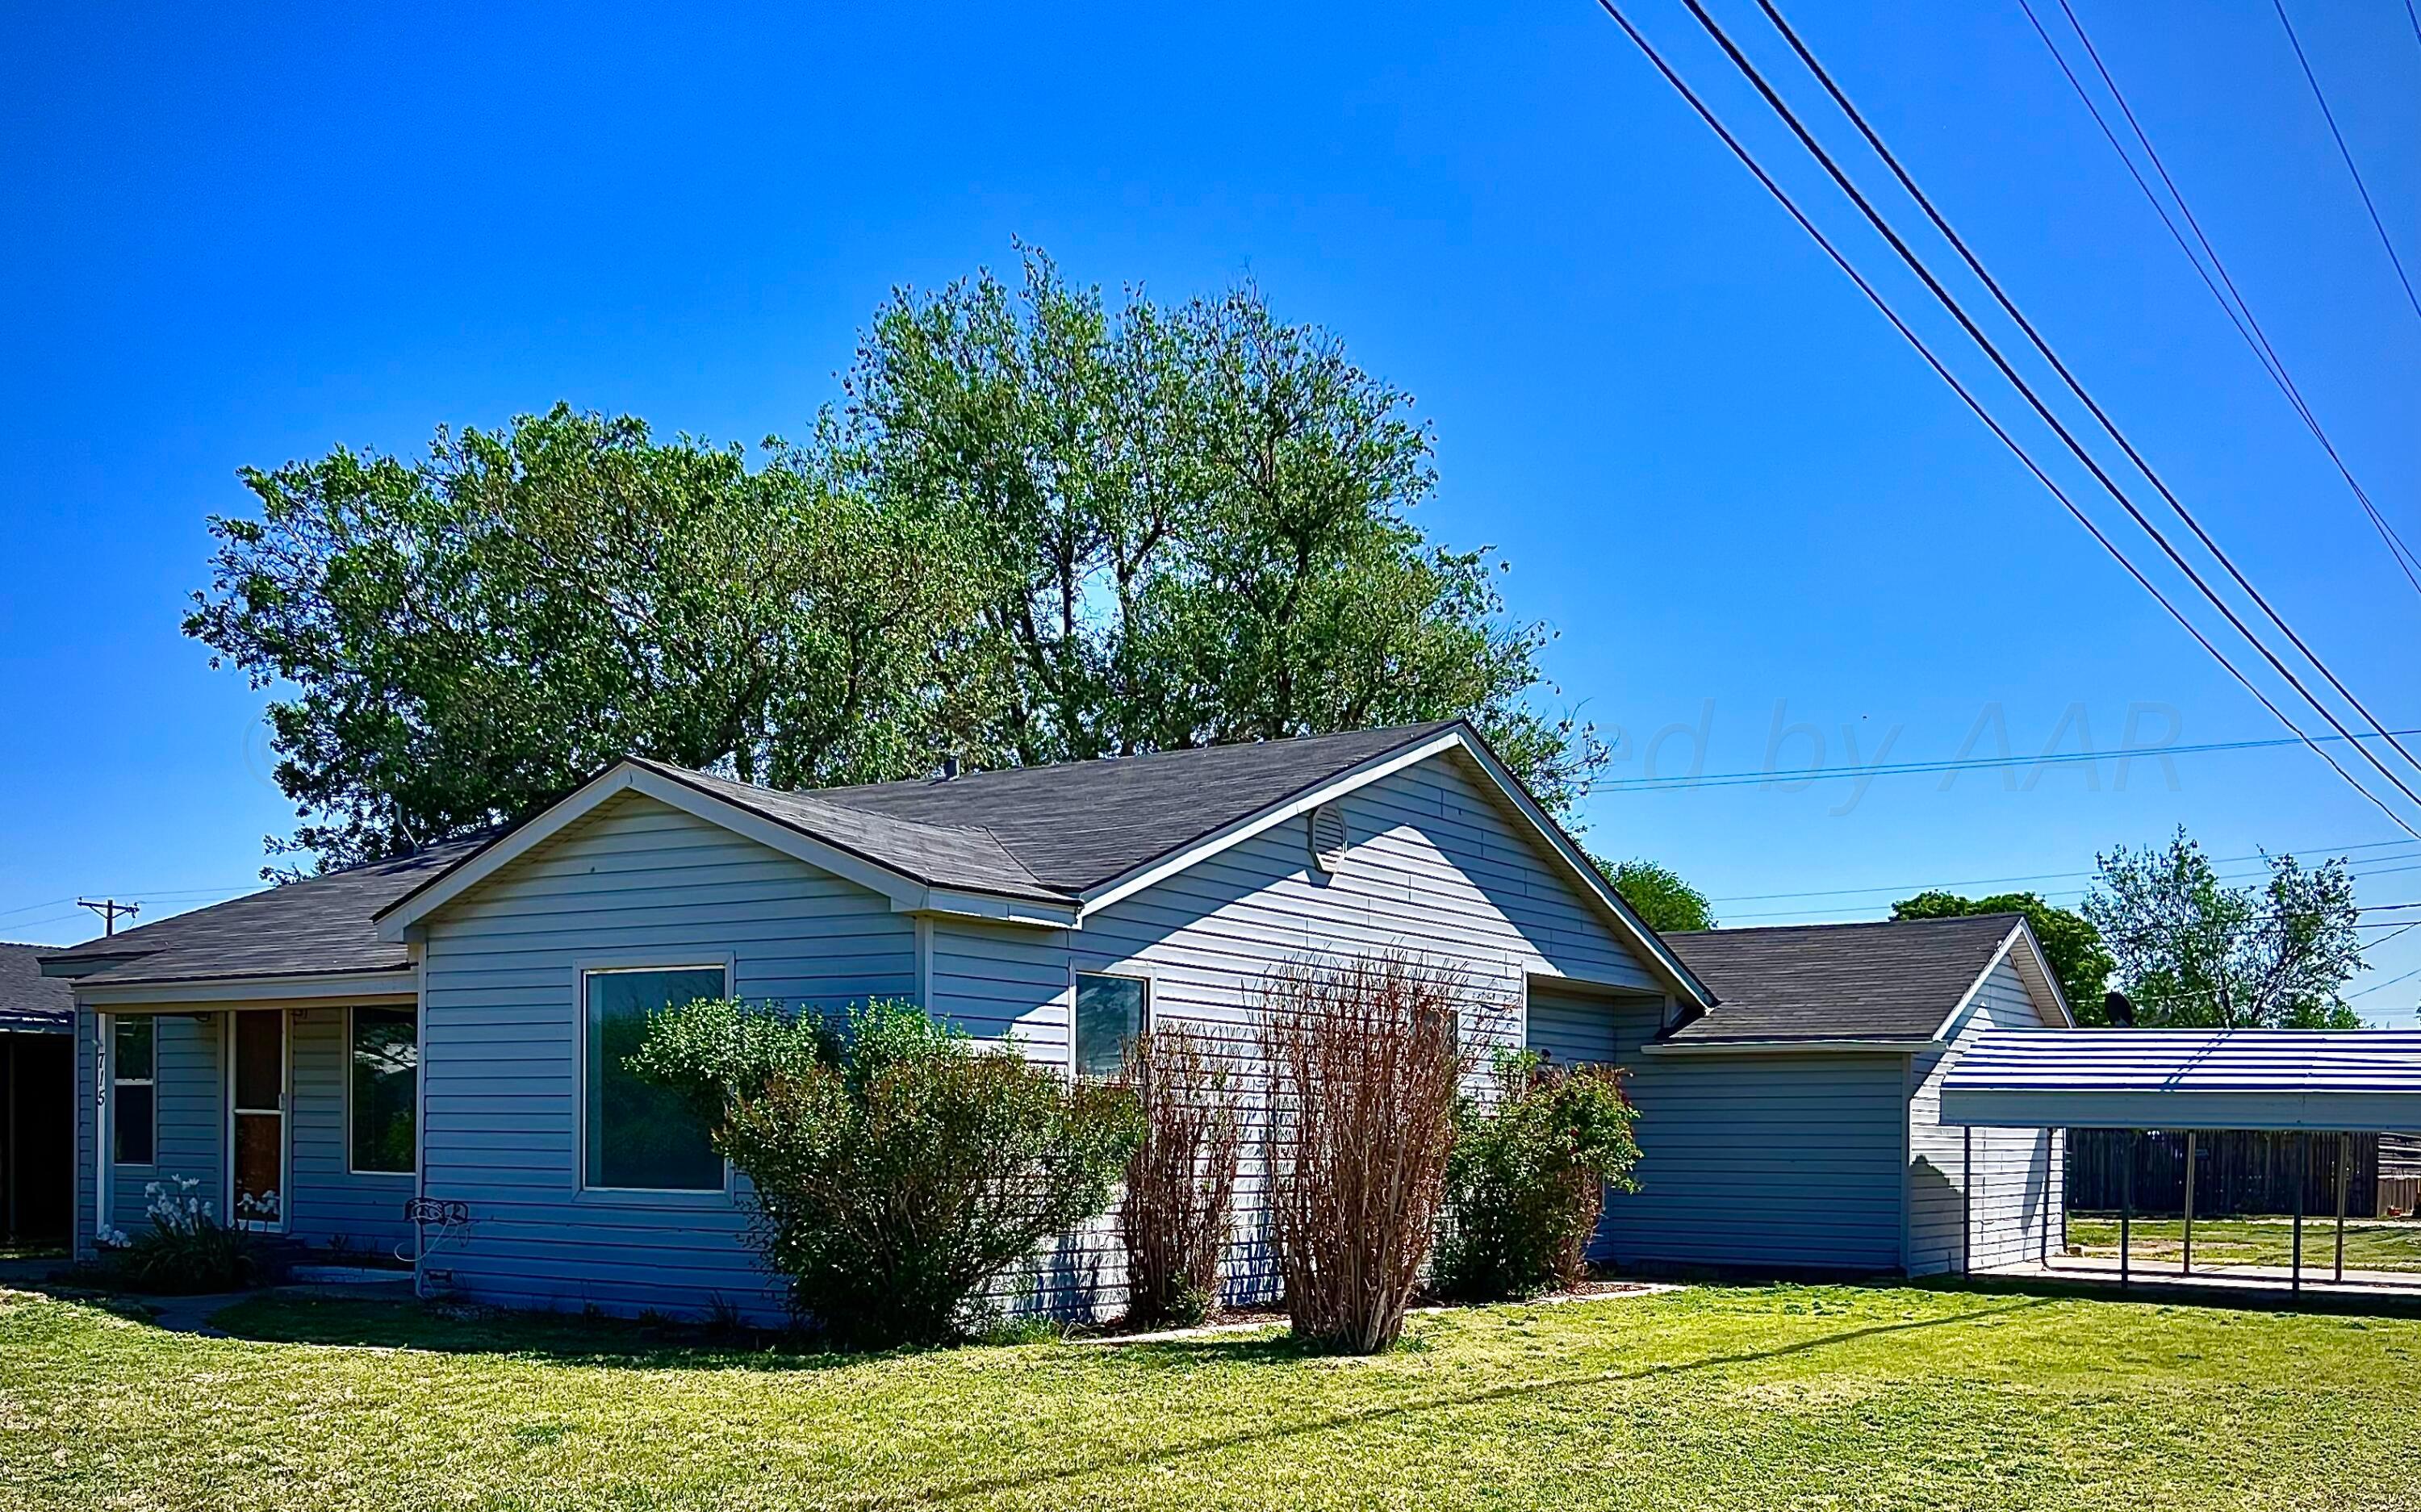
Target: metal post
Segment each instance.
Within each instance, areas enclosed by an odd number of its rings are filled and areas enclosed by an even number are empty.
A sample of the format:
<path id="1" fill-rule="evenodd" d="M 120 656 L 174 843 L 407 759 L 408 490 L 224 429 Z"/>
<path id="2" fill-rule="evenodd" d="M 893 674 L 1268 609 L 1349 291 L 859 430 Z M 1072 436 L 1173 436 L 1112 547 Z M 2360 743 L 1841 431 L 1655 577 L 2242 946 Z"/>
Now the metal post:
<path id="1" fill-rule="evenodd" d="M 2298 1173 L 2294 1202 L 2292 1255 L 2290 1265 L 2290 1290 L 2299 1293 L 2301 1285 L 2301 1268 L 2303 1254 L 2303 1229 L 2310 1166 L 2310 1146 L 2308 1131 L 2299 1130 L 2297 1134 L 2299 1155 Z"/>
<path id="2" fill-rule="evenodd" d="M 2190 1130 L 2187 1134 L 2185 1181 L 2183 1239 L 2180 1273 L 2185 1276 L 2191 1273 L 2192 1250 L 2195 1214 L 2198 1132 Z"/>
<path id="3" fill-rule="evenodd" d="M 2350 1172 L 2352 1159 L 2351 1134 L 2348 1132 L 2340 1134 L 2337 1167 L 2334 1279 L 2338 1285 L 2344 1282 L 2345 1233 L 2348 1206 Z"/>
<path id="4" fill-rule="evenodd" d="M 1967 1276 L 1973 1273 L 1972 1261 L 1973 1162 L 1972 1159 L 1973 1127 L 1962 1127 L 1962 1165 L 1961 1176 L 1962 1228 L 1960 1256 L 1960 1273 Z"/>
<path id="5" fill-rule="evenodd" d="M 2140 1146 L 2140 1130 L 2131 1130 L 2122 1183 L 2122 1203 L 2120 1253 L 2122 1291 L 2132 1288 L 2131 1259 L 2132 1221 L 2133 1216 L 2135 1162 Z"/>

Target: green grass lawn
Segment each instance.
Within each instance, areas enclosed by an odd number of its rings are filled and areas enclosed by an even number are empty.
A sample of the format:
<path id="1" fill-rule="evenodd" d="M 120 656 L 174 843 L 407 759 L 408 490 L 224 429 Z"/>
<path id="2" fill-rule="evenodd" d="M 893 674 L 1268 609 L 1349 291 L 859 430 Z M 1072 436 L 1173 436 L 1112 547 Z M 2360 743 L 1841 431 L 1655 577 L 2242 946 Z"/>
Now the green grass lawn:
<path id="1" fill-rule="evenodd" d="M 2195 1224 L 2195 1265 L 2289 1265 L 2294 1240 L 2290 1218 L 2198 1218 Z M 2421 1271 L 2421 1224 L 2348 1220 L 2345 1263 L 2350 1270 Z M 2182 1254 L 2182 1219 L 2138 1219 L 2132 1225 L 2129 1247 L 2134 1260 L 2175 1264 Z M 2115 1256 L 2118 1252 L 2120 1224 L 2116 1218 L 2070 1216 L 2069 1241 L 2087 1255 Z M 2335 1260 L 2335 1220 L 2333 1216 L 2305 1220 L 2304 1263 L 2307 1270 L 2329 1270 Z"/>
<path id="2" fill-rule="evenodd" d="M 1974 1291 L 1842 1288 L 1697 1288 L 1658 1297 L 1465 1311 L 1415 1318 L 1406 1348 L 1370 1360 L 1305 1357 L 1269 1334 L 1142 1347 L 1047 1343 L 859 1359 L 678 1348 L 633 1330 L 561 1320 L 449 1319 L 399 1305 L 260 1298 L 219 1317 L 229 1339 L 180 1334 L 90 1305 L 0 1292 L 0 1503 L 12 1507 L 652 1507 L 965 1506 L 1681 1508 L 2414 1508 L 2421 1495 L 2421 1321 L 2257 1313 Z"/>

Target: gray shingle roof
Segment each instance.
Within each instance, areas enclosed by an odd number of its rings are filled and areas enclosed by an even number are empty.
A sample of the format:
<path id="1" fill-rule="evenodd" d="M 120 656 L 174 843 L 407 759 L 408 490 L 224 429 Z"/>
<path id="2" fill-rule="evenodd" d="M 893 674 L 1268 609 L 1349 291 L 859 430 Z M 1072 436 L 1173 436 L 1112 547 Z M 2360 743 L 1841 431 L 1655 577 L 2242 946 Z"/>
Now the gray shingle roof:
<path id="1" fill-rule="evenodd" d="M 70 983 L 39 974 L 39 960 L 56 947 L 0 942 L 0 1033 L 72 1033 L 74 1012 Z"/>
<path id="2" fill-rule="evenodd" d="M 1663 938 L 1719 998 L 1721 1005 L 1677 1027 L 1665 1037 L 1686 1043 L 1790 1039 L 1929 1039 L 2022 920 L 2017 914 L 1990 914 L 1939 919 L 1731 929 L 1666 934 Z"/>
<path id="3" fill-rule="evenodd" d="M 1120 758 L 967 773 L 949 781 L 920 781 L 817 790 L 819 803 L 930 825 L 968 826 L 987 831 L 1033 880 L 1069 896 L 1111 881 L 1365 763 L 1453 727 L 1458 720 L 1417 725 L 1276 741 L 1234 744 Z"/>
<path id="4" fill-rule="evenodd" d="M 378 941 L 374 916 L 377 911 L 472 852 L 487 836 L 432 845 L 408 855 L 314 877 L 177 915 L 62 950 L 43 952 L 43 959 L 66 962 L 105 960 L 117 962 L 81 978 L 87 983 L 116 985 L 260 976 L 373 972 L 403 969 L 408 963 L 404 945 Z"/>

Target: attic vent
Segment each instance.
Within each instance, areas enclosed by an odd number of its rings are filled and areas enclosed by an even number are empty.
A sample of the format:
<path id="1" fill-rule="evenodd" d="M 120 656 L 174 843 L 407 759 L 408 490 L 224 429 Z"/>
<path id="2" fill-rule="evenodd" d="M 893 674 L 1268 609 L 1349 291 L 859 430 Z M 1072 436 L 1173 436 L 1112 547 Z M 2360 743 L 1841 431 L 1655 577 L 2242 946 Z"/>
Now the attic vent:
<path id="1" fill-rule="evenodd" d="M 1345 820 L 1340 809 L 1332 803 L 1320 805 L 1309 813 L 1307 826 L 1307 840 L 1311 865 L 1321 872 L 1334 874 L 1340 865 L 1348 846 L 1348 834 Z"/>

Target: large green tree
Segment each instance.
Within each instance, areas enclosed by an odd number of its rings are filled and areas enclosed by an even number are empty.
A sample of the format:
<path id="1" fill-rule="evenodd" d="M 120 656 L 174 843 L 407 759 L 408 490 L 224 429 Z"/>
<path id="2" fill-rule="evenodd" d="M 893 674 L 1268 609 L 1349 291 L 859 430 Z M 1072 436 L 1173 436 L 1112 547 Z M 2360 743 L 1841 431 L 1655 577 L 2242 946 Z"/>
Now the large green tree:
<path id="1" fill-rule="evenodd" d="M 184 627 L 276 697 L 269 709 L 278 781 L 305 820 L 287 845 L 334 864 L 376 856 L 527 814 L 626 753 L 788 785 L 895 777 L 930 756 L 954 723 L 979 726 L 989 688 L 983 654 L 964 630 L 974 606 L 948 532 L 838 483 L 815 455 L 778 449 L 752 471 L 739 449 L 652 438 L 644 423 L 557 410 L 494 430 L 441 431 L 416 461 L 338 448 L 321 460 L 241 475 L 259 504 L 258 517 L 214 519 L 213 576 Z"/>
<path id="2" fill-rule="evenodd" d="M 1406 516 L 1436 490 L 1431 431 L 1412 418 L 1412 397 L 1351 363 L 1334 335 L 1280 320 L 1251 284 L 1166 308 L 1133 289 L 1113 309 L 1098 288 L 1070 285 L 1039 251 L 1025 250 L 1016 289 L 987 272 L 930 294 L 898 293 L 879 311 L 847 380 L 848 402 L 834 425 L 836 450 L 873 495 L 936 511 L 982 560 L 980 628 L 1000 645 L 1008 682 L 991 738 L 991 758 L 1026 764 L 1469 716 L 1550 807 L 1564 809 L 1604 758 L 1593 731 L 1537 708 L 1544 629 L 1505 620 L 1491 553 L 1436 547 Z"/>
<path id="3" fill-rule="evenodd" d="M 1895 920 L 1921 919 L 2015 912 L 2026 918 L 2080 1024 L 2099 1025 L 2108 1023 L 2104 1002 L 2108 979 L 2116 964 L 2094 924 L 2077 912 L 2051 905 L 2033 892 L 2008 893 L 1973 898 L 1941 890 L 1928 890 L 1894 904 L 1892 915 Z"/>
<path id="4" fill-rule="evenodd" d="M 2165 848 L 2117 849 L 2098 858 L 2101 879 L 2082 908 L 2115 956 L 2116 975 L 2146 1026 L 2351 1028 L 2361 1023 L 2341 990 L 2366 963 L 2361 959 L 2353 880 L 2343 858 L 2307 867 L 2291 855 L 2265 856 L 2269 876 L 2257 885 L 2226 886 L 2203 850 L 2180 827 Z"/>
<path id="5" fill-rule="evenodd" d="M 217 551 L 185 629 L 267 690 L 278 781 L 304 819 L 287 845 L 332 863 L 364 859 L 533 812 L 616 756 L 631 752 L 785 787 L 912 776 L 951 753 L 983 765 L 1031 764 L 1447 717 L 1472 718 L 1550 807 L 1565 809 L 1604 757 L 1590 728 L 1540 708 L 1542 628 L 1506 619 L 1491 553 L 1436 547 L 1406 517 L 1436 488 L 1430 432 L 1410 418 L 1410 397 L 1353 366 L 1326 332 L 1279 320 L 1249 285 L 1166 309 L 1133 292 L 1116 306 L 1028 252 L 1016 291 L 986 273 L 930 294 L 898 292 L 875 315 L 835 408 L 795 446 L 773 440 L 758 457 L 563 407 L 495 430 L 441 430 L 417 460 L 350 450 L 243 475 L 258 512 L 211 521 Z"/>

